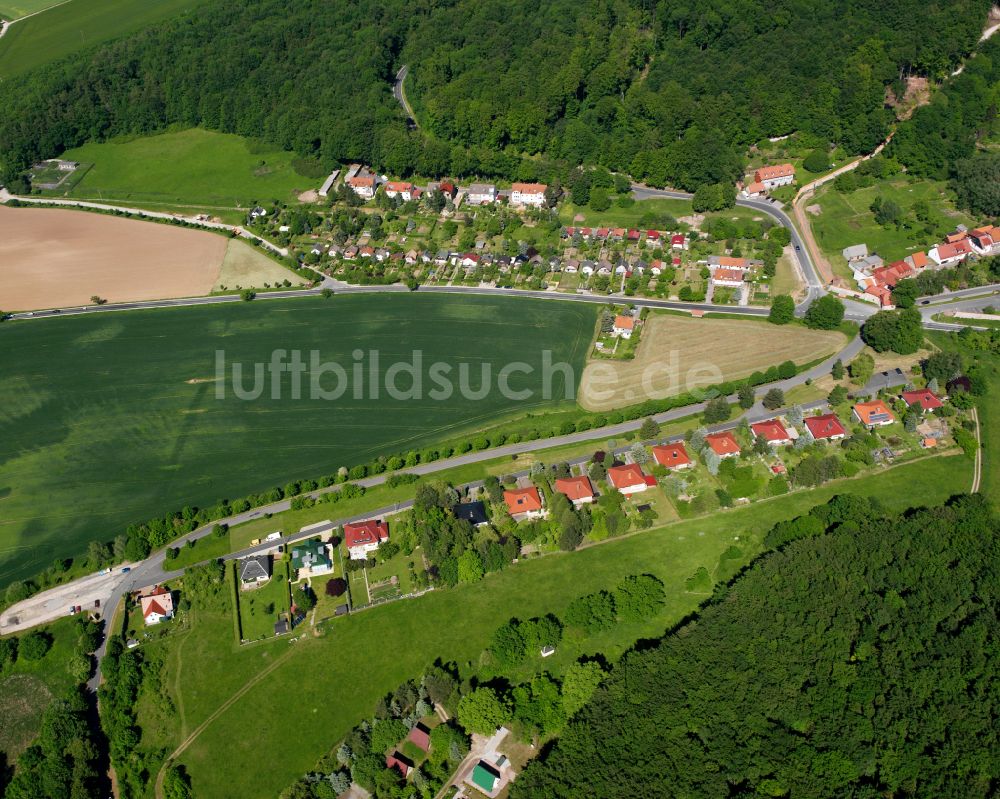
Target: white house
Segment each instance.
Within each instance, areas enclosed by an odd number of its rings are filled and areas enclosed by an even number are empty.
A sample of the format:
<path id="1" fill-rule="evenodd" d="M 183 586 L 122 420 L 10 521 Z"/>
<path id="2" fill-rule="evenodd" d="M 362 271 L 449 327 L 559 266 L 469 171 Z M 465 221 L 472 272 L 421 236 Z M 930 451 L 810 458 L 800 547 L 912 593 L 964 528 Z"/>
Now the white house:
<path id="1" fill-rule="evenodd" d="M 466 202 L 476 205 L 489 204 L 494 203 L 497 198 L 497 190 L 495 185 L 489 184 L 474 183 L 469 186 L 466 192 Z"/>
<path id="2" fill-rule="evenodd" d="M 538 207 L 545 205 L 545 192 L 548 185 L 536 183 L 513 183 L 510 198 L 510 204 L 516 206 L 524 206 L 528 205 Z"/>
<path id="3" fill-rule="evenodd" d="M 148 626 L 157 624 L 164 620 L 172 618 L 174 611 L 173 599 L 170 591 L 162 586 L 158 586 L 155 590 L 139 599 L 144 623 Z"/>
<path id="4" fill-rule="evenodd" d="M 770 190 L 777 187 L 791 184 L 794 180 L 794 166 L 788 163 L 778 165 L 762 167 L 755 172 L 754 177 L 756 182 L 762 184 L 766 189 Z"/>
<path id="5" fill-rule="evenodd" d="M 614 336 L 627 339 L 631 337 L 635 324 L 635 318 L 627 315 L 619 315 L 615 318 L 612 332 Z"/>
<path id="6" fill-rule="evenodd" d="M 402 181 L 391 181 L 385 184 L 385 193 L 388 197 L 393 198 L 397 196 L 401 197 L 404 201 L 412 200 L 415 187 L 413 183 Z"/>
<path id="7" fill-rule="evenodd" d="M 947 267 L 955 265 L 963 261 L 973 250 L 972 244 L 967 239 L 963 239 L 954 243 L 945 243 L 936 245 L 929 250 L 927 254 L 932 261 L 939 267 Z"/>
<path id="8" fill-rule="evenodd" d="M 766 190 L 766 188 L 764 184 L 760 182 L 752 182 L 745 186 L 742 192 L 743 196 L 747 198 L 757 198 L 763 196 Z"/>
<path id="9" fill-rule="evenodd" d="M 607 470 L 607 477 L 612 486 L 624 495 L 643 492 L 651 485 L 655 485 L 655 479 L 647 476 L 638 464 L 633 463 L 620 466 L 613 466 Z"/>
<path id="10" fill-rule="evenodd" d="M 358 523 L 344 524 L 344 542 L 349 552 L 350 558 L 356 560 L 366 559 L 369 553 L 374 552 L 382 542 L 389 540 L 389 529 L 387 523 L 383 521 L 370 520 Z"/>
<path id="11" fill-rule="evenodd" d="M 847 247 L 842 250 L 842 256 L 849 262 L 866 258 L 868 255 L 868 250 L 866 244 L 862 243 L 863 244 L 852 245 Z"/>
<path id="12" fill-rule="evenodd" d="M 349 187 L 360 197 L 365 200 L 370 200 L 374 197 L 378 184 L 377 180 L 375 176 L 357 176 L 350 178 L 347 182 Z"/>

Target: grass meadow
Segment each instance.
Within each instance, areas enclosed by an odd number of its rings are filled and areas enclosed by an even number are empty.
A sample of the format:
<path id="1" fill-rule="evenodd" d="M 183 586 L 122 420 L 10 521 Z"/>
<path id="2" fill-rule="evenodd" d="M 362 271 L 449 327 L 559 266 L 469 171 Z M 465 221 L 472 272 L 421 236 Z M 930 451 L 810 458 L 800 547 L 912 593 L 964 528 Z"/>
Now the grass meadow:
<path id="1" fill-rule="evenodd" d="M 20 7 L 38 10 L 43 7 L 54 6 L 45 12 L 12 26 L 0 42 L 0 79 L 52 62 L 83 48 L 88 48 L 128 34 L 164 19 L 185 14 L 197 8 L 204 0 L 158 0 L 152 3 L 145 0 L 76 0 L 56 6 L 45 0 L 3 0 L 0 13 Z"/>
<path id="2" fill-rule="evenodd" d="M 345 296 L 81 316 L 4 324 L 0 330 L 0 433 L 5 443 L 0 461 L 0 586 L 48 566 L 56 556 L 80 554 L 91 539 L 110 540 L 129 524 L 188 505 L 202 506 L 370 460 L 381 454 L 417 449 L 464 433 L 490 419 L 555 407 L 539 397 L 541 351 L 551 350 L 554 362 L 567 361 L 579 380 L 595 323 L 596 306 L 517 299 L 402 294 L 380 298 Z M 310 400 L 307 377 L 301 399 L 293 399 L 287 373 L 280 399 L 239 400 L 228 386 L 225 399 L 216 399 L 216 350 L 224 350 L 227 362 L 245 364 L 244 386 L 252 386 L 253 364 L 269 362 L 273 349 L 301 350 L 307 362 L 311 350 L 353 372 L 353 350 L 379 350 L 382 371 L 397 358 L 409 360 L 414 350 L 423 352 L 425 380 L 423 400 L 393 400 L 382 388 L 377 399 L 353 399 L 353 387 L 337 400 Z M 427 368 L 437 360 L 452 366 L 454 380 L 461 362 L 467 363 L 471 388 L 479 387 L 481 366 L 490 365 L 494 387 L 480 400 L 462 398 L 458 389 L 448 401 L 431 401 Z M 512 374 L 510 388 L 534 390 L 533 400 L 506 400 L 495 387 L 500 367 L 516 360 L 534 364 L 534 375 Z M 411 384 L 405 373 L 396 382 L 403 390 Z M 327 376 L 321 383 L 325 391 L 337 384 Z M 557 375 L 554 395 L 565 398 Z"/>
<path id="3" fill-rule="evenodd" d="M 199 725 L 244 684 L 281 656 L 283 663 L 209 725 L 180 758 L 191 775 L 198 797 L 272 797 L 312 766 L 357 721 L 371 713 L 377 698 L 437 659 L 454 660 L 469 674 L 495 628 L 513 616 L 523 619 L 548 612 L 560 614 L 574 597 L 601 588 L 611 588 L 628 574 L 653 573 L 665 583 L 668 602 L 659 617 L 642 624 L 621 624 L 606 633 L 585 639 L 568 636 L 543 666 L 557 675 L 582 655 L 601 653 L 614 661 L 638 639 L 657 637 L 704 601 L 712 588 L 688 593 L 684 582 L 704 566 L 710 574 L 731 573 L 761 552 L 763 535 L 775 522 L 798 515 L 839 492 L 878 495 L 889 508 L 901 509 L 913 504 L 938 502 L 969 487 L 972 463 L 965 456 L 937 457 L 871 474 L 854 481 L 837 481 L 811 492 L 800 492 L 617 539 L 572 553 L 530 559 L 475 584 L 432 592 L 417 599 L 396 602 L 333 621 L 323 635 L 239 648 L 232 645 L 232 624 L 222 602 L 216 611 L 198 610 L 197 621 L 166 662 L 172 666 L 163 682 L 178 692 L 172 699 L 180 711 L 172 744 Z M 262 752 L 283 752 L 264 773 L 249 767 Z M 731 545 L 741 550 L 740 563 L 722 556 Z M 150 743 L 165 744 L 160 730 L 148 731 Z M 543 663 L 529 660 L 525 676 Z M 261 717 L 272 721 L 265 726 L 256 723 Z"/>
<path id="4" fill-rule="evenodd" d="M 919 231 L 883 227 L 876 222 L 870 207 L 877 195 L 895 201 L 903 210 L 905 215 L 912 217 L 911 209 L 920 199 L 930 203 L 935 222 L 951 228 L 960 223 L 975 227 L 974 219 L 956 210 L 944 183 L 926 180 L 914 180 L 902 174 L 869 187 L 845 194 L 834 189 L 832 183 L 822 187 L 808 205 L 820 205 L 820 214 L 808 216 L 818 244 L 832 264 L 836 274 L 850 279 L 851 272 L 841 254 L 845 247 L 861 243 L 867 244 L 869 252 L 879 253 L 887 263 L 904 258 L 916 250 L 925 249 L 935 242 L 920 238 Z"/>
<path id="5" fill-rule="evenodd" d="M 0 19 L 14 20 L 32 14 L 38 13 L 46 9 L 59 4 L 63 0 L 0 0 Z"/>
<path id="6" fill-rule="evenodd" d="M 87 144 L 65 152 L 64 158 L 94 164 L 70 193 L 73 198 L 127 203 L 142 206 L 176 206 L 205 209 L 247 207 L 254 202 L 293 202 L 298 193 L 313 187 L 315 180 L 298 174 L 291 165 L 295 154 L 269 146 L 259 148 L 252 142 L 237 135 L 193 128 L 131 139 Z"/>

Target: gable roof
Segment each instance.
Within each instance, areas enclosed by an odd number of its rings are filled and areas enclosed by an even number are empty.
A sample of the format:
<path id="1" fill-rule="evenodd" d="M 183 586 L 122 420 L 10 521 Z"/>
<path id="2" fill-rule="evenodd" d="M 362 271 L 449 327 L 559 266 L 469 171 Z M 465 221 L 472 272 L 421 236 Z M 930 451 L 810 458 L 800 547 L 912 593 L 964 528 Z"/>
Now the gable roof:
<path id="1" fill-rule="evenodd" d="M 547 188 L 547 184 L 533 183 L 512 183 L 512 192 L 516 191 L 522 194 L 540 194 L 545 192 Z"/>
<path id="2" fill-rule="evenodd" d="M 348 549 L 355 547 L 381 543 L 389 538 L 389 529 L 386 522 L 379 520 L 368 520 L 361 522 L 344 524 L 344 541 Z"/>
<path id="3" fill-rule="evenodd" d="M 566 495 L 569 500 L 574 501 L 590 498 L 594 496 L 593 486 L 588 476 L 578 476 L 576 477 L 560 478 L 555 481 L 555 490 L 560 493 Z"/>
<path id="4" fill-rule="evenodd" d="M 721 281 L 722 280 L 738 282 L 743 282 L 744 278 L 744 272 L 738 269 L 723 268 L 719 267 L 714 270 L 712 277 L 715 280 Z"/>
<path id="5" fill-rule="evenodd" d="M 623 315 L 617 315 L 614 321 L 614 328 L 619 329 L 630 330 L 634 328 L 634 324 L 635 322 L 634 317 Z"/>
<path id="6" fill-rule="evenodd" d="M 429 751 L 430 747 L 430 730 L 424 725 L 418 722 L 410 731 L 406 740 L 412 743 L 425 752 Z"/>
<path id="7" fill-rule="evenodd" d="M 395 768 L 401 773 L 403 777 L 407 777 L 414 764 L 398 751 L 394 751 L 391 755 L 387 755 L 385 760 L 386 768 L 390 769 Z"/>
<path id="8" fill-rule="evenodd" d="M 485 761 L 480 760 L 474 768 L 471 775 L 472 782 L 487 793 L 492 793 L 500 776 L 499 772 Z"/>
<path id="9" fill-rule="evenodd" d="M 838 436 L 842 436 L 846 435 L 846 430 L 836 414 L 831 413 L 819 416 L 811 417 L 804 419 L 804 423 L 812 436 L 816 440 Z"/>
<path id="10" fill-rule="evenodd" d="M 776 419 L 772 419 L 752 424 L 751 429 L 755 436 L 762 438 L 769 442 L 784 441 L 789 439 L 788 431 L 780 421 Z"/>
<path id="11" fill-rule="evenodd" d="M 639 465 L 634 463 L 617 466 L 613 466 L 607 470 L 608 478 L 614 487 L 619 489 L 626 488 L 642 484 L 646 484 L 646 476 Z"/>
<path id="12" fill-rule="evenodd" d="M 761 181 L 794 175 L 794 166 L 790 163 L 778 164 L 780 165 L 765 166 L 758 169 L 755 173 L 756 180 Z"/>
<path id="13" fill-rule="evenodd" d="M 933 410 L 943 406 L 941 400 L 928 388 L 909 391 L 904 391 L 901 396 L 908 406 L 914 403 L 919 403 L 923 411 Z"/>
<path id="14" fill-rule="evenodd" d="M 674 468 L 685 465 L 690 464 L 691 460 L 686 450 L 685 445 L 681 442 L 652 447 L 652 451 L 654 458 L 658 464 L 667 468 Z"/>
<path id="15" fill-rule="evenodd" d="M 456 518 L 465 519 L 476 526 L 488 523 L 488 520 L 485 509 L 485 504 L 481 501 L 475 501 L 466 503 L 460 503 L 454 506 L 453 513 Z"/>
<path id="16" fill-rule="evenodd" d="M 513 515 L 534 511 L 538 511 L 542 509 L 542 504 L 541 497 L 536 487 L 531 486 L 529 487 L 504 491 L 504 499 L 509 511 Z"/>
<path id="17" fill-rule="evenodd" d="M 142 615 L 145 620 L 155 614 L 166 617 L 173 614 L 173 601 L 171 593 L 167 590 L 161 587 L 158 592 L 142 597 L 140 601 Z"/>
<path id="18" fill-rule="evenodd" d="M 705 442 L 717 455 L 737 454 L 740 452 L 740 448 L 731 430 L 722 432 L 712 433 L 705 436 Z"/>
<path id="19" fill-rule="evenodd" d="M 859 403 L 854 406 L 854 411 L 863 424 L 868 425 L 880 423 L 887 420 L 894 422 L 895 418 L 883 401 L 878 399 L 867 402 Z"/>

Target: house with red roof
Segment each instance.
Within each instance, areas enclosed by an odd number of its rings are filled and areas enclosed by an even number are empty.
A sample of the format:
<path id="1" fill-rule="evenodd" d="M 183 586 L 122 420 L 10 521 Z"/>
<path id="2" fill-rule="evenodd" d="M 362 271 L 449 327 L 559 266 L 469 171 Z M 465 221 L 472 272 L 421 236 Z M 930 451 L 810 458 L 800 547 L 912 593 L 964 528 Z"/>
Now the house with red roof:
<path id="1" fill-rule="evenodd" d="M 815 440 L 843 440 L 846 436 L 846 429 L 835 414 L 831 413 L 812 417 L 804 419 L 804 423 L 809 432 Z"/>
<path id="2" fill-rule="evenodd" d="M 754 174 L 754 181 L 763 185 L 766 189 L 770 190 L 776 187 L 791 184 L 794 179 L 795 171 L 794 166 L 790 163 L 778 164 L 780 165 L 766 166 L 762 167 L 756 170 Z"/>
<path id="3" fill-rule="evenodd" d="M 967 239 L 962 239 L 953 243 L 949 242 L 936 245 L 928 251 L 928 256 L 934 263 L 940 267 L 946 267 L 956 265 L 961 262 L 970 254 L 974 251 L 971 242 Z"/>
<path id="4" fill-rule="evenodd" d="M 430 730 L 422 723 L 417 723 L 412 729 L 405 740 L 412 743 L 423 752 L 428 752 L 430 749 Z"/>
<path id="5" fill-rule="evenodd" d="M 510 196 L 510 204 L 516 206 L 526 206 L 528 205 L 538 207 L 545 205 L 545 193 L 548 188 L 546 184 L 534 183 L 513 183 Z"/>
<path id="6" fill-rule="evenodd" d="M 610 484 L 625 496 L 645 491 L 649 487 L 655 485 L 656 481 L 654 477 L 646 475 L 638 464 L 633 463 L 619 466 L 612 466 L 606 471 Z"/>
<path id="7" fill-rule="evenodd" d="M 414 184 L 404 181 L 390 181 L 385 184 L 384 190 L 386 195 L 391 198 L 399 196 L 406 202 L 413 198 L 415 188 Z"/>
<path id="8" fill-rule="evenodd" d="M 678 442 L 664 445 L 652 446 L 652 453 L 657 464 L 671 470 L 691 468 L 693 464 L 687 452 L 683 442 Z"/>
<path id="9" fill-rule="evenodd" d="M 612 332 L 615 336 L 627 339 L 631 337 L 633 331 L 635 326 L 635 318 L 627 315 L 617 315 L 615 319 Z"/>
<path id="10" fill-rule="evenodd" d="M 684 250 L 688 249 L 688 241 L 684 234 L 674 234 L 671 238 L 671 245 L 672 249 L 679 249 Z"/>
<path id="11" fill-rule="evenodd" d="M 712 433 L 705 435 L 705 443 L 721 458 L 736 457 L 740 455 L 740 447 L 732 431 L 722 431 L 724 432 Z"/>
<path id="12" fill-rule="evenodd" d="M 627 240 L 632 241 L 639 241 L 641 236 L 641 232 L 637 229 L 628 229 L 627 234 Z"/>
<path id="13" fill-rule="evenodd" d="M 156 587 L 153 591 L 141 597 L 140 602 L 141 611 L 145 625 L 149 626 L 157 624 L 172 617 L 174 613 L 174 606 L 172 594 L 168 589 L 161 585 Z"/>
<path id="14" fill-rule="evenodd" d="M 387 756 L 385 761 L 387 769 L 395 769 L 399 771 L 401 775 L 405 778 L 409 775 L 414 766 L 413 762 L 403 755 L 398 750 Z"/>
<path id="15" fill-rule="evenodd" d="M 793 438 L 779 419 L 772 419 L 751 424 L 751 430 L 756 438 L 765 440 L 770 446 L 783 446 L 793 443 Z"/>
<path id="16" fill-rule="evenodd" d="M 379 520 L 369 520 L 361 522 L 344 524 L 344 543 L 349 552 L 350 559 L 357 560 L 366 559 L 369 553 L 374 552 L 382 542 L 389 540 L 389 528 L 386 522 Z"/>
<path id="17" fill-rule="evenodd" d="M 605 240 L 610 236 L 610 230 L 607 228 L 597 228 L 594 234 L 596 239 Z"/>
<path id="18" fill-rule="evenodd" d="M 915 403 L 920 405 L 921 412 L 925 412 L 937 409 L 943 407 L 943 402 L 928 388 L 902 392 L 901 397 L 908 407 Z"/>
<path id="19" fill-rule="evenodd" d="M 763 182 L 753 181 L 744 187 L 742 192 L 745 198 L 756 198 L 762 196 L 766 191 L 766 187 Z"/>
<path id="20" fill-rule="evenodd" d="M 975 251 L 979 254 L 984 256 L 996 254 L 1000 249 L 1000 227 L 990 225 L 974 229 L 968 235 L 970 243 Z"/>
<path id="21" fill-rule="evenodd" d="M 867 428 L 871 430 L 877 427 L 883 427 L 891 424 L 895 421 L 895 417 L 882 400 L 877 399 L 871 401 L 856 404 L 853 409 L 853 414 L 856 419 Z"/>
<path id="22" fill-rule="evenodd" d="M 560 478 L 555 481 L 555 490 L 563 494 L 576 506 L 593 503 L 595 496 L 594 488 L 588 476 L 582 475 L 576 477 Z"/>
<path id="23" fill-rule="evenodd" d="M 361 198 L 367 200 L 372 199 L 378 186 L 378 182 L 375 176 L 356 176 L 349 178 L 347 182 L 349 187 Z"/>
<path id="24" fill-rule="evenodd" d="M 512 517 L 526 519 L 541 518 L 546 515 L 543 505 L 542 498 L 537 488 L 533 486 L 514 489 L 504 491 L 504 500 Z"/>
<path id="25" fill-rule="evenodd" d="M 646 237 L 647 241 L 654 242 L 659 242 L 660 238 L 660 232 L 656 230 L 646 230 Z"/>

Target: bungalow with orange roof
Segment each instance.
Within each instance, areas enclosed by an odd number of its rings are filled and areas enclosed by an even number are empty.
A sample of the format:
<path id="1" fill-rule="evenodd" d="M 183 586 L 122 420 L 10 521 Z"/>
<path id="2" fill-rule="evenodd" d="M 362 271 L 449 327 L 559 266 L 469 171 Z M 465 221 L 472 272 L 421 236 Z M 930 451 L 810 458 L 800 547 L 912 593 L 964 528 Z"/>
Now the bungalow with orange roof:
<path id="1" fill-rule="evenodd" d="M 537 488 L 533 486 L 514 489 L 504 491 L 504 500 L 511 516 L 517 519 L 528 519 L 543 518 L 546 514 L 543 505 L 542 498 Z"/>
<path id="2" fill-rule="evenodd" d="M 595 497 L 594 489 L 589 477 L 583 475 L 575 477 L 559 478 L 555 481 L 555 490 L 563 494 L 577 507 L 584 504 L 589 504 L 593 502 Z"/>
<path id="3" fill-rule="evenodd" d="M 401 197 L 404 201 L 408 201 L 412 199 L 414 195 L 414 191 L 416 187 L 412 183 L 404 181 L 390 181 L 385 184 L 385 193 L 388 197 L 393 198 L 397 196 Z"/>
<path id="4" fill-rule="evenodd" d="M 870 401 L 856 404 L 853 409 L 853 414 L 858 421 L 870 430 L 892 424 L 895 420 L 894 415 L 882 400 L 877 399 Z"/>
<path id="5" fill-rule="evenodd" d="M 757 198 L 763 196 L 766 191 L 766 187 L 763 182 L 753 181 L 744 187 L 742 191 L 743 196 L 747 198 Z"/>
<path id="6" fill-rule="evenodd" d="M 756 438 L 762 439 L 772 446 L 784 446 L 792 443 L 793 439 L 789 432 L 779 419 L 772 419 L 752 424 L 751 430 Z"/>
<path id="7" fill-rule="evenodd" d="M 927 388 L 901 392 L 901 397 L 908 407 L 914 404 L 919 404 L 922 413 L 940 408 L 944 405 L 941 399 L 936 396 L 934 392 Z"/>
<path id="8" fill-rule="evenodd" d="M 633 463 L 619 466 L 612 466 L 607 471 L 608 479 L 612 486 L 622 494 L 627 496 L 636 493 L 642 492 L 656 483 L 655 478 L 644 473 L 638 464 Z"/>
<path id="9" fill-rule="evenodd" d="M 628 339 L 631 337 L 635 324 L 635 317 L 627 315 L 617 315 L 614 321 L 612 332 L 614 336 Z"/>
<path id="10" fill-rule="evenodd" d="M 843 425 L 835 414 L 830 413 L 828 414 L 811 417 L 804 419 L 804 424 L 809 432 L 815 440 L 843 440 L 846 436 L 846 430 Z"/>
<path id="11" fill-rule="evenodd" d="M 716 433 L 710 433 L 705 436 L 705 444 L 711 448 L 713 452 L 721 458 L 725 458 L 736 457 L 740 455 L 740 447 L 732 431 L 724 431 Z"/>
<path id="12" fill-rule="evenodd" d="M 915 252 L 903 259 L 914 271 L 918 272 L 924 270 L 930 265 L 930 261 L 926 253 L 922 251 L 915 251 Z"/>
<path id="13" fill-rule="evenodd" d="M 510 204 L 516 206 L 529 206 L 540 207 L 546 204 L 545 193 L 548 188 L 546 184 L 534 183 L 513 183 L 510 196 Z"/>
<path id="14" fill-rule="evenodd" d="M 683 442 L 678 442 L 664 445 L 652 446 L 652 453 L 657 464 L 670 470 L 691 468 L 693 465 Z"/>
<path id="15" fill-rule="evenodd" d="M 790 163 L 778 164 L 780 165 L 766 166 L 762 167 L 755 171 L 754 176 L 754 181 L 760 183 L 768 190 L 781 186 L 791 184 L 794 180 L 795 171 L 794 166 Z"/>

